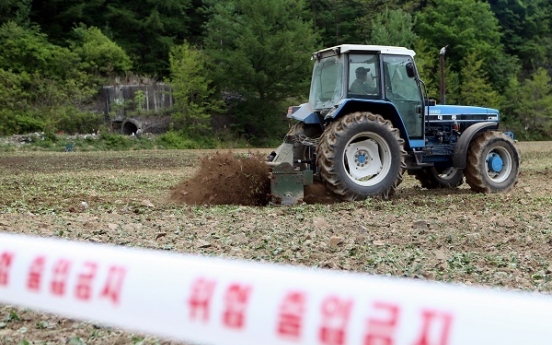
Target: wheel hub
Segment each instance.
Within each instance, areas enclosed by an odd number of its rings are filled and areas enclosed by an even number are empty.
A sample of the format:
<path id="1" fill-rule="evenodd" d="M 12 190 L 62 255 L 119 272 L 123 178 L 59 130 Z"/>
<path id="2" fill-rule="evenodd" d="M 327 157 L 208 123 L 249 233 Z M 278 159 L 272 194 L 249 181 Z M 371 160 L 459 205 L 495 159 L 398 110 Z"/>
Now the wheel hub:
<path id="1" fill-rule="evenodd" d="M 370 179 L 381 172 L 384 167 L 379 155 L 379 147 L 377 141 L 370 139 L 366 139 L 348 145 L 345 152 L 346 160 L 348 167 L 348 172 L 353 179 L 357 181 L 365 181 Z"/>
<path id="2" fill-rule="evenodd" d="M 487 160 L 488 169 L 493 172 L 498 173 L 502 171 L 504 164 L 504 163 L 502 159 L 499 154 L 494 153 L 492 153 L 488 155 Z"/>
<path id="3" fill-rule="evenodd" d="M 371 163 L 372 159 L 370 156 L 369 152 L 363 149 L 362 149 L 355 152 L 355 162 L 358 167 L 363 167 Z"/>

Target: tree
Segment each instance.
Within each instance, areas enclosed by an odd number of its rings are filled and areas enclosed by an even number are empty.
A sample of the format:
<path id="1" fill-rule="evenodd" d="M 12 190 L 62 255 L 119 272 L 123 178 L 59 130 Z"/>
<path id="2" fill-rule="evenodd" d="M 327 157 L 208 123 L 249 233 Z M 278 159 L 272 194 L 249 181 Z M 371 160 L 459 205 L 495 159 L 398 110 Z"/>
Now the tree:
<path id="1" fill-rule="evenodd" d="M 548 137 L 552 136 L 552 81 L 550 76 L 545 69 L 539 68 L 533 76 L 523 82 L 519 91 L 521 101 L 520 107 L 517 111 L 518 118 L 522 120 L 526 130 L 531 130 L 540 132 Z"/>
<path id="2" fill-rule="evenodd" d="M 486 74 L 482 67 L 483 61 L 477 57 L 476 53 L 467 54 L 462 61 L 462 68 L 460 74 L 461 81 L 460 86 L 459 103 L 467 105 L 491 107 L 498 108 L 500 103 L 499 94 L 494 90 L 492 88 L 488 82 Z"/>
<path id="3" fill-rule="evenodd" d="M 30 22 L 29 18 L 31 5 L 32 0 L 0 0 L 0 25 L 10 21 L 22 26 L 28 26 Z"/>
<path id="4" fill-rule="evenodd" d="M 206 37 L 205 44 L 208 54 L 213 60 L 214 81 L 233 99 L 236 106 L 232 109 L 237 117 L 237 131 L 258 138 L 265 138 L 282 134 L 277 130 L 281 115 L 285 111 L 281 102 L 290 97 L 297 98 L 307 93 L 312 65 L 309 58 L 315 49 L 316 39 L 310 23 L 303 20 L 305 4 L 302 0 L 229 0 L 224 2 L 216 1 L 208 2 L 211 16 L 206 27 Z"/>
<path id="5" fill-rule="evenodd" d="M 0 27 L 0 49 L 2 53 L 0 56 L 0 67 L 6 70 L 10 70 L 15 73 L 23 73 L 32 74 L 36 72 L 43 76 L 58 80 L 64 79 L 70 75 L 77 69 L 79 62 L 79 57 L 68 49 L 51 44 L 48 40 L 46 35 L 40 32 L 38 28 L 25 28 L 20 26 L 13 22 L 7 22 Z"/>
<path id="6" fill-rule="evenodd" d="M 488 0 L 494 13 L 502 28 L 502 42 L 508 54 L 515 55 L 519 57 L 522 67 L 524 77 L 530 75 L 540 67 L 551 68 L 549 58 L 552 54 L 552 18 L 550 14 L 552 13 L 552 3 L 547 0 L 534 0 L 530 1 L 512 0 Z"/>
<path id="7" fill-rule="evenodd" d="M 90 73 L 95 74 L 100 73 L 101 75 L 108 76 L 112 74 L 122 74 L 130 70 L 132 66 L 130 59 L 124 50 L 106 36 L 97 28 L 93 27 L 87 28 L 83 24 L 73 30 L 74 38 L 71 48 L 74 52 L 79 55 L 82 61 L 82 68 Z"/>
<path id="8" fill-rule="evenodd" d="M 219 100 L 213 99 L 214 91 L 211 80 L 207 76 L 207 60 L 204 52 L 193 47 L 186 43 L 172 48 L 169 56 L 170 66 L 170 81 L 177 111 L 173 116 L 174 120 L 181 121 L 185 132 L 190 135 L 197 134 L 205 134 L 210 129 L 211 123 L 211 112 L 218 111 L 221 105 Z"/>
<path id="9" fill-rule="evenodd" d="M 89 27 L 93 26 L 101 29 L 104 34 L 123 48 L 132 59 L 136 72 L 162 76 L 167 75 L 169 70 L 168 55 L 171 47 L 185 39 L 189 31 L 187 12 L 190 8 L 191 0 L 137 0 L 131 1 L 115 0 L 111 1 L 101 0 L 51 0 L 39 2 L 34 0 L 32 10 L 32 20 L 40 25 L 53 42 L 61 46 L 69 39 L 72 29 L 80 23 L 84 24 Z"/>
<path id="10" fill-rule="evenodd" d="M 488 3 L 475 0 L 432 0 L 430 4 L 421 12 L 417 15 L 415 30 L 418 35 L 427 40 L 430 46 L 437 48 L 448 46 L 446 55 L 449 63 L 454 70 L 459 72 L 462 60 L 467 54 L 474 52 L 479 56 L 483 57 L 483 68 L 487 73 L 490 80 L 496 90 L 500 91 L 504 90 L 510 77 L 516 74 L 517 60 L 504 53 L 500 40 L 501 36 L 498 22 Z"/>
<path id="11" fill-rule="evenodd" d="M 314 28 L 321 38 L 322 47 L 328 47 L 341 44 L 359 43 L 362 42 L 362 37 L 359 33 L 357 20 L 366 14 L 366 10 L 358 0 L 306 0 L 308 1 Z"/>
<path id="12" fill-rule="evenodd" d="M 400 9 L 392 10 L 386 8 L 383 12 L 378 14 L 371 22 L 371 36 L 367 43 L 372 44 L 385 45 L 411 47 L 418 37 L 413 30 L 414 22 L 412 16 Z"/>

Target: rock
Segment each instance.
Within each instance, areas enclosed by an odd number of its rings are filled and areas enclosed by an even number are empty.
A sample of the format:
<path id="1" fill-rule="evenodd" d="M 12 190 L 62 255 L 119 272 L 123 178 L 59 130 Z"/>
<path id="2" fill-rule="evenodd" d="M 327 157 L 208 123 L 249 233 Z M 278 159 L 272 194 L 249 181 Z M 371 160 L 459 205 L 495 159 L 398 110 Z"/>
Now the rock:
<path id="1" fill-rule="evenodd" d="M 143 200 L 141 203 L 142 206 L 150 207 L 153 208 L 154 207 L 153 203 L 150 202 L 150 201 L 146 199 L 147 200 Z"/>
<path id="2" fill-rule="evenodd" d="M 233 245 L 234 244 L 239 244 L 241 245 L 249 243 L 249 239 L 247 237 L 244 233 L 240 233 L 231 236 L 230 239 Z"/>
<path id="3" fill-rule="evenodd" d="M 89 204 L 88 203 L 83 201 L 80 205 L 81 209 L 85 210 L 89 208 Z"/>
<path id="4" fill-rule="evenodd" d="M 112 231 L 114 231 L 118 229 L 119 227 L 119 225 L 118 224 L 110 223 L 107 225 L 109 230 Z"/>
<path id="5" fill-rule="evenodd" d="M 343 243 L 343 238 L 338 236 L 332 236 L 329 241 L 329 243 L 330 247 L 335 248 L 336 248 L 341 244 Z"/>
<path id="6" fill-rule="evenodd" d="M 431 280 L 435 280 L 436 276 L 435 272 L 426 272 L 424 275 L 425 278 Z"/>
<path id="7" fill-rule="evenodd" d="M 412 225 L 413 229 L 418 230 L 426 230 L 428 229 L 430 225 L 427 221 L 421 220 L 417 221 L 414 221 Z"/>
<path id="8" fill-rule="evenodd" d="M 494 277 L 499 280 L 504 280 L 508 278 L 508 273 L 501 271 L 499 271 L 494 274 Z"/>
<path id="9" fill-rule="evenodd" d="M 313 227 L 316 229 L 322 229 L 324 230 L 329 228 L 330 226 L 330 225 L 324 218 L 320 217 L 314 217 L 313 220 Z"/>
<path id="10" fill-rule="evenodd" d="M 447 256 L 445 252 L 442 250 L 437 250 L 434 252 L 437 259 L 441 261 L 445 261 L 447 260 Z"/>
<path id="11" fill-rule="evenodd" d="M 202 240 L 198 240 L 197 244 L 196 242 L 196 247 L 199 248 L 208 248 L 212 246 L 208 241 Z"/>

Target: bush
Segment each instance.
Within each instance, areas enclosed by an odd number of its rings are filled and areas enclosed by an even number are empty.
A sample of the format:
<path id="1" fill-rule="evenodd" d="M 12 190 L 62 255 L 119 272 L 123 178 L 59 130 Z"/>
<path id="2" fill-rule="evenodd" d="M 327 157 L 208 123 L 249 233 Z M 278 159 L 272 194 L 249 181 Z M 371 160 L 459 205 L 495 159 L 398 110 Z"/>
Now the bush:
<path id="1" fill-rule="evenodd" d="M 205 137 L 205 138 L 200 137 L 192 139 L 187 136 L 182 132 L 170 131 L 160 136 L 157 140 L 158 145 L 162 148 L 173 149 L 202 149 L 215 148 L 216 145 L 214 139 Z"/>

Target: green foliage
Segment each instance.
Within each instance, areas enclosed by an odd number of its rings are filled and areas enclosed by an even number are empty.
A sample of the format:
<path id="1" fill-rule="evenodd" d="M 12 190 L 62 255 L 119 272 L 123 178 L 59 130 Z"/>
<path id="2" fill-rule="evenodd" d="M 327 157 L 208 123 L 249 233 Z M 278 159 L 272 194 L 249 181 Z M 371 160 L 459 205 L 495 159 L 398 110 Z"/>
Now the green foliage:
<path id="1" fill-rule="evenodd" d="M 288 106 L 282 108 L 282 101 L 290 97 L 308 93 L 311 70 L 310 56 L 316 46 L 316 37 L 309 22 L 304 20 L 305 3 L 301 0 L 235 0 L 220 2 L 210 0 L 211 17 L 207 25 L 206 47 L 209 55 L 213 60 L 214 81 L 233 98 L 234 107 L 231 112 L 238 112 L 234 129 L 251 137 L 264 138 L 280 134 L 277 129 L 265 125 L 275 123 Z"/>
<path id="2" fill-rule="evenodd" d="M 515 61 L 504 53 L 500 40 L 500 27 L 488 3 L 475 0 L 435 0 L 418 15 L 415 30 L 422 37 L 428 41 L 429 46 L 438 48 L 448 46 L 446 53 L 447 60 L 454 71 L 459 72 L 462 66 L 461 61 L 468 53 L 473 52 L 484 58 L 484 68 L 493 84 L 495 89 L 500 90 L 506 86 L 502 79 L 508 80 L 509 76 L 515 74 Z"/>
<path id="3" fill-rule="evenodd" d="M 7 109 L 13 110 L 20 109 L 24 109 L 28 107 L 27 101 L 28 95 L 23 88 L 25 84 L 29 82 L 28 74 L 22 74 L 14 73 L 10 70 L 5 70 L 0 68 L 0 108 L 4 110 Z"/>
<path id="4" fill-rule="evenodd" d="M 482 68 L 482 60 L 479 59 L 475 53 L 469 53 L 462 61 L 463 66 L 460 75 L 461 80 L 460 87 L 460 94 L 459 103 L 464 105 L 479 106 L 498 108 L 500 101 L 498 92 L 494 91 L 488 82 L 485 71 Z"/>
<path id="5" fill-rule="evenodd" d="M 552 13 L 552 3 L 548 0 L 534 0 L 530 1 L 512 0 L 489 0 L 492 9 L 502 28 L 502 41 L 505 47 L 506 52 L 519 58 L 524 71 L 523 76 L 528 76 L 539 67 L 550 68 L 550 57 L 552 57 L 552 19 L 549 14 Z"/>
<path id="6" fill-rule="evenodd" d="M 169 149 L 198 149 L 215 148 L 215 144 L 214 140 L 206 137 L 204 138 L 192 138 L 188 136 L 185 132 L 181 132 L 169 131 L 160 136 L 157 140 L 158 145 L 162 148 Z"/>
<path id="7" fill-rule="evenodd" d="M 181 45 L 174 47 L 171 51 L 169 59 L 170 63 L 172 93 L 175 100 L 175 106 L 177 110 L 173 115 L 173 119 L 182 123 L 184 130 L 191 135 L 205 135 L 210 131 L 211 121 L 211 113 L 219 111 L 223 101 L 214 97 L 215 90 L 212 86 L 212 81 L 208 78 L 207 59 L 202 51 L 190 46 L 187 42 Z"/>
<path id="8" fill-rule="evenodd" d="M 80 56 L 82 63 L 82 68 L 90 73 L 100 73 L 104 75 L 121 74 L 130 70 L 132 66 L 130 59 L 124 50 L 102 33 L 100 29 L 93 27 L 86 28 L 83 24 L 73 30 L 74 38 L 71 46 L 73 51 Z"/>
<path id="9" fill-rule="evenodd" d="M 31 75 L 38 71 L 43 76 L 51 79 L 58 80 L 64 79 L 68 77 L 75 71 L 78 66 L 79 60 L 78 56 L 65 48 L 54 45 L 48 42 L 47 36 L 39 32 L 39 28 L 24 28 L 13 22 L 7 22 L 0 27 L 0 49 L 2 53 L 0 56 L 0 68 L 22 74 L 26 73 Z"/>
<path id="10" fill-rule="evenodd" d="M 519 108 L 515 110 L 515 116 L 525 125 L 524 129 L 541 133 L 549 138 L 552 136 L 552 81 L 548 72 L 544 69 L 540 68 L 531 78 L 527 79 L 523 82 L 518 90 L 519 94 Z"/>
<path id="11" fill-rule="evenodd" d="M 102 125 L 104 120 L 102 115 L 104 114 L 81 111 L 73 106 L 64 106 L 60 107 L 52 108 L 43 111 L 48 121 L 48 128 L 55 130 L 60 130 L 68 134 L 85 133 L 92 133 Z"/>
<path id="12" fill-rule="evenodd" d="M 315 31 L 319 33 L 322 46 L 327 47 L 347 43 L 359 43 L 363 41 L 362 37 L 368 37 L 367 33 L 361 29 L 368 27 L 369 20 L 359 21 L 360 20 L 369 18 L 370 9 L 362 5 L 361 1 L 353 0 L 307 0 L 311 11 L 303 17 L 307 20 L 312 20 Z"/>
<path id="13" fill-rule="evenodd" d="M 19 25 L 26 26 L 30 23 L 29 18 L 32 0 L 0 0 L 0 24 L 10 21 L 17 23 Z"/>
<path id="14" fill-rule="evenodd" d="M 419 38 L 414 44 L 414 50 L 416 53 L 415 59 L 418 72 L 421 78 L 427 87 L 428 97 L 435 99 L 437 99 L 439 94 L 439 74 L 434 73 L 434 71 L 438 70 L 438 65 L 439 53 L 438 49 L 430 49 L 426 40 Z"/>
<path id="15" fill-rule="evenodd" d="M 105 35 L 122 48 L 130 56 L 137 73 L 142 74 L 164 76 L 168 74 L 169 63 L 167 58 L 171 47 L 185 39 L 189 31 L 188 13 L 191 9 L 191 0 L 145 0 L 123 1 L 87 0 L 48 0 L 50 1 L 34 2 L 32 20 L 40 25 L 55 44 L 63 45 L 70 37 L 70 33 L 76 23 L 82 23 L 88 27 L 94 27 L 101 28 Z"/>
<path id="16" fill-rule="evenodd" d="M 110 133 L 106 131 L 102 131 L 100 135 L 100 147 L 104 150 L 111 150 L 115 151 L 126 150 L 130 149 L 133 145 L 133 143 L 129 137 L 124 135 L 118 134 Z"/>
<path id="17" fill-rule="evenodd" d="M 381 13 L 377 14 L 375 18 L 371 22 L 371 36 L 367 43 L 372 44 L 383 45 L 402 46 L 411 48 L 418 38 L 416 34 L 413 30 L 414 24 L 413 16 L 400 9 L 392 10 L 386 9 Z"/>
<path id="18" fill-rule="evenodd" d="M 134 95 L 134 101 L 136 109 L 139 115 L 142 111 L 143 111 L 145 106 L 146 100 L 146 96 L 144 91 L 142 90 L 137 90 Z"/>

